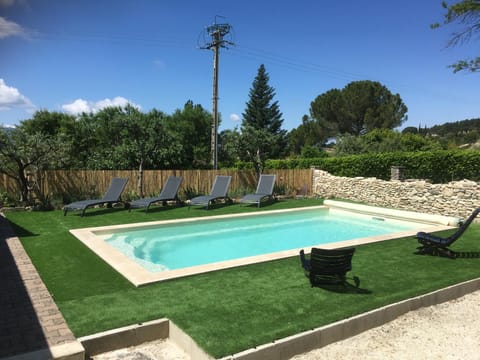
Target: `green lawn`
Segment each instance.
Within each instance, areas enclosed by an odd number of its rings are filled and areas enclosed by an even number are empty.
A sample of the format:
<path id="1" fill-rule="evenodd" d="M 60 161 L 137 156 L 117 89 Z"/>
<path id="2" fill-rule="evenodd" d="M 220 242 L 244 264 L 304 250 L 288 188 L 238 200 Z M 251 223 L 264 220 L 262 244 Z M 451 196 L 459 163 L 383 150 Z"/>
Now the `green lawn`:
<path id="1" fill-rule="evenodd" d="M 339 293 L 311 287 L 301 268 L 298 257 L 199 275 L 136 288 L 112 269 L 69 233 L 69 229 L 75 228 L 210 215 L 317 205 L 321 204 L 321 200 L 305 199 L 280 201 L 262 208 L 234 205 L 205 210 L 201 208 L 156 209 L 146 214 L 141 209 L 130 212 L 120 209 L 89 209 L 83 219 L 74 212 L 64 217 L 62 211 L 42 212 L 7 212 L 7 216 L 72 330 L 77 337 L 127 325 L 165 317 L 171 319 L 213 356 L 220 357 L 326 324 L 388 304 L 480 276 L 480 258 L 472 257 L 453 260 L 445 258 L 413 255 L 418 242 L 413 237 L 358 247 L 354 257 L 352 275 L 360 276 L 363 293 Z M 474 223 L 452 248 L 457 251 L 480 253 L 480 225 Z"/>

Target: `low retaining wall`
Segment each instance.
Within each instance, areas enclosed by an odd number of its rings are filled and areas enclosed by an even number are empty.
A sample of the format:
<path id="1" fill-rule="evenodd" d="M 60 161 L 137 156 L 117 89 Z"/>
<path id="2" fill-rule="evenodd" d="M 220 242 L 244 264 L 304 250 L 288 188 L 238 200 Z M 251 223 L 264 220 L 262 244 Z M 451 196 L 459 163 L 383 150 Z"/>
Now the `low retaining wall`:
<path id="1" fill-rule="evenodd" d="M 165 318 L 142 323 L 136 324 L 83 337 L 78 339 L 85 349 L 85 359 L 90 359 L 95 356 L 104 353 L 124 348 L 141 345 L 147 342 L 164 339 L 169 339 L 187 354 L 191 359 L 200 360 L 215 360 L 201 348 L 197 344 L 193 339 L 172 322 Z M 144 358 L 140 355 L 134 359 Z"/>
<path id="2" fill-rule="evenodd" d="M 348 338 L 391 321 L 404 314 L 420 308 L 435 305 L 456 299 L 480 289 L 480 278 L 457 284 L 422 295 L 395 303 L 320 327 L 274 341 L 221 358 L 220 360 L 286 360 L 300 354 L 305 353 Z M 85 349 L 87 359 L 98 354 L 132 346 L 140 345 L 146 342 L 162 339 L 170 339 L 193 360 L 215 360 L 208 354 L 192 339 L 172 322 L 167 319 L 160 319 L 145 323 L 125 327 L 108 331 L 85 337 L 79 339 Z"/>
<path id="3" fill-rule="evenodd" d="M 219 359 L 222 360 L 287 360 L 297 355 L 311 351 L 356 335 L 373 328 L 387 323 L 411 311 L 453 300 L 480 289 L 480 279 L 474 279 L 429 293 L 395 303 L 330 324 L 288 337 L 284 338 L 229 356 Z"/>
<path id="4" fill-rule="evenodd" d="M 338 198 L 361 202 L 376 206 L 428 213 L 458 217 L 464 219 L 468 217 L 474 209 L 480 206 L 480 184 L 476 182 L 467 180 L 457 181 L 444 184 L 432 184 L 424 180 L 388 181 L 372 178 L 357 177 L 353 178 L 334 176 L 323 170 L 313 169 L 313 193 L 324 198 Z"/>

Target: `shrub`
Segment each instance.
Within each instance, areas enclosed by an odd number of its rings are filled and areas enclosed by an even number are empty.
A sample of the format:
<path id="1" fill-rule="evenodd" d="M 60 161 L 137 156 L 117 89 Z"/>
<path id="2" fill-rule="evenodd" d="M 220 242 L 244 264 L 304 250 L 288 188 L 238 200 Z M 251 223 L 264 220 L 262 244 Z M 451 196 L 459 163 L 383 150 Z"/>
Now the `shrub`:
<path id="1" fill-rule="evenodd" d="M 427 179 L 435 183 L 445 183 L 451 181 L 466 179 L 480 182 L 480 150 L 439 150 L 437 151 L 394 152 L 354 155 L 339 157 L 315 158 L 301 159 L 303 158 L 271 160 L 266 161 L 265 169 L 297 169 L 315 167 L 327 171 L 335 176 L 358 177 L 374 177 L 386 180 L 390 179 L 392 166 L 405 166 L 407 178 Z M 248 163 L 243 163 L 241 169 L 249 169 Z"/>
<path id="2" fill-rule="evenodd" d="M 5 192 L 1 192 L 0 190 L 0 208 L 3 207 L 12 207 L 16 205 L 15 199 Z"/>

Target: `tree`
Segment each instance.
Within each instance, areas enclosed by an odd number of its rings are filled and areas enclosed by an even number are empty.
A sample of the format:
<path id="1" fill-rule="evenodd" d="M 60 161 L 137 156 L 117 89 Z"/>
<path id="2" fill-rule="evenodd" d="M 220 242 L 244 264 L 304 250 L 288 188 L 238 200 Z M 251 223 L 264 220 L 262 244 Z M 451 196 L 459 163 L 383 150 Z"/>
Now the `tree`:
<path id="1" fill-rule="evenodd" d="M 52 112 L 45 110 L 41 110 L 34 113 L 31 119 L 28 119 L 21 122 L 21 128 L 29 135 L 41 134 L 45 136 L 55 138 L 60 136 L 65 143 L 64 149 L 65 148 L 71 149 L 70 153 L 66 152 L 63 153 L 62 166 L 61 168 L 70 168 L 75 165 L 78 154 L 78 149 L 71 145 L 78 139 L 77 124 L 76 120 L 74 116 L 59 112 Z"/>
<path id="2" fill-rule="evenodd" d="M 46 110 L 35 111 L 32 118 L 27 120 L 22 121 L 22 127 L 27 133 L 31 134 L 40 133 L 52 136 L 62 133 L 66 135 L 73 135 L 75 131 L 74 129 L 75 125 L 75 118 L 74 116 L 59 112 L 50 112 Z"/>
<path id="3" fill-rule="evenodd" d="M 410 126 L 408 127 L 407 127 L 402 130 L 402 134 L 406 134 L 409 133 L 414 134 L 418 134 L 419 132 L 418 128 L 416 127 Z"/>
<path id="4" fill-rule="evenodd" d="M 143 172 L 147 169 L 153 169 L 166 168 L 179 160 L 181 149 L 180 143 L 167 128 L 166 124 L 168 117 L 163 113 L 155 109 L 147 113 L 143 113 L 137 108 L 131 105 L 127 105 L 123 107 L 111 107 L 103 109 L 95 114 L 83 114 L 79 121 L 79 139 L 77 139 L 79 152 L 87 155 L 87 168 L 100 169 L 129 169 L 136 168 L 138 172 L 138 180 L 137 187 L 139 195 L 143 197 Z"/>
<path id="5" fill-rule="evenodd" d="M 401 125 L 406 119 L 407 107 L 403 102 L 399 94 L 392 94 L 382 83 L 365 80 L 367 81 L 363 81 L 351 82 L 341 90 L 334 89 L 317 97 L 311 104 L 310 112 L 313 118 L 317 120 L 322 128 L 331 135 L 342 134 L 351 134 L 357 136 L 368 132 L 378 128 L 388 129 L 392 129 Z"/>
<path id="6" fill-rule="evenodd" d="M 269 85 L 269 76 L 263 63 L 259 68 L 249 93 L 249 100 L 246 104 L 245 112 L 242 114 L 241 135 L 239 152 L 243 159 L 254 163 L 254 167 L 258 175 L 262 172 L 266 158 L 279 158 L 285 153 L 286 145 L 286 131 L 281 129 L 283 121 L 282 114 L 279 109 L 278 101 L 274 101 L 275 93 L 274 88 Z"/>
<path id="7" fill-rule="evenodd" d="M 455 46 L 467 42 L 476 34 L 480 33 L 480 0 L 463 0 L 450 5 L 445 1 L 442 2 L 442 6 L 446 9 L 442 24 L 438 23 L 432 24 L 431 28 L 436 29 L 443 25 L 447 25 L 457 23 L 464 25 L 464 28 L 458 32 L 454 32 L 446 47 Z M 454 73 L 464 70 L 475 72 L 480 69 L 480 57 L 475 57 L 477 58 L 460 60 L 448 67 L 453 68 Z"/>
<path id="8" fill-rule="evenodd" d="M 263 171 L 266 161 L 270 156 L 269 150 L 275 146 L 275 137 L 265 129 L 258 129 L 250 125 L 246 124 L 242 126 L 241 135 L 239 141 L 239 153 L 243 155 L 242 159 L 252 162 L 258 178 Z"/>
<path id="9" fill-rule="evenodd" d="M 179 168 L 208 168 L 211 166 L 210 162 L 211 150 L 210 146 L 211 136 L 211 123 L 212 115 L 199 104 L 195 104 L 189 99 L 182 109 L 177 109 L 167 120 L 167 127 L 171 132 L 175 134 L 177 140 L 181 147 L 181 151 L 176 163 L 172 164 Z"/>
<path id="10" fill-rule="evenodd" d="M 32 134 L 28 133 L 21 125 L 9 133 L 0 130 L 0 164 L 1 162 L 0 172 L 15 180 L 19 187 L 20 192 L 19 201 L 28 204 L 33 205 L 33 201 L 29 194 L 34 192 L 43 207 L 49 206 L 49 202 L 48 195 L 44 193 L 40 173 L 41 170 L 56 168 L 62 168 L 61 163 L 65 156 L 65 152 L 69 150 L 69 144 L 61 135 L 55 136 L 46 135 L 39 132 Z"/>
<path id="11" fill-rule="evenodd" d="M 234 163 L 240 159 L 238 154 L 240 134 L 237 128 L 232 129 L 234 130 L 228 129 L 224 130 L 219 133 L 219 137 L 218 160 L 221 167 L 232 167 L 236 164 Z"/>
<path id="12" fill-rule="evenodd" d="M 335 150 L 337 155 L 350 155 L 370 153 L 400 152 L 427 151 L 441 150 L 442 146 L 438 139 L 430 137 L 425 137 L 418 134 L 397 132 L 389 129 L 376 129 L 368 133 L 361 136 L 345 135 L 338 138 Z"/>
<path id="13" fill-rule="evenodd" d="M 126 157 L 118 152 L 119 147 L 123 144 L 125 140 L 122 132 L 126 123 L 126 118 L 132 107 L 128 105 L 125 107 L 107 107 L 95 113 L 83 114 L 79 121 L 78 138 L 73 141 L 79 146 L 75 146 L 85 162 L 84 166 L 89 169 L 128 169 L 132 168 L 131 159 Z"/>
<path id="14" fill-rule="evenodd" d="M 349 128 L 347 124 L 343 125 L 342 119 L 344 118 L 343 112 L 345 108 L 342 91 L 338 89 L 332 89 L 317 97 L 310 105 L 310 117 L 315 120 L 321 130 L 324 140 L 334 136 L 340 133 L 344 133 L 349 132 Z"/>
<path id="15" fill-rule="evenodd" d="M 301 148 L 301 158 L 316 158 L 327 157 L 328 155 L 324 150 L 320 149 L 317 147 L 309 145 L 306 145 Z"/>
<path id="16" fill-rule="evenodd" d="M 174 141 L 165 130 L 165 115 L 161 112 L 154 109 L 146 114 L 131 106 L 124 107 L 125 115 L 123 119 L 124 125 L 121 132 L 122 144 L 116 148 L 116 153 L 123 158 L 130 160 L 130 163 L 135 165 L 138 170 L 138 178 L 137 187 L 139 196 L 143 198 L 143 173 L 146 168 L 161 168 L 168 164 L 180 151 L 179 143 Z"/>
<path id="17" fill-rule="evenodd" d="M 302 148 L 306 146 L 309 147 L 316 147 L 319 151 L 324 144 L 328 137 L 322 128 L 318 121 L 314 120 L 310 118 L 305 114 L 302 119 L 302 124 L 296 128 L 291 130 L 288 134 L 288 141 L 290 153 L 292 155 L 298 155 L 302 153 Z"/>

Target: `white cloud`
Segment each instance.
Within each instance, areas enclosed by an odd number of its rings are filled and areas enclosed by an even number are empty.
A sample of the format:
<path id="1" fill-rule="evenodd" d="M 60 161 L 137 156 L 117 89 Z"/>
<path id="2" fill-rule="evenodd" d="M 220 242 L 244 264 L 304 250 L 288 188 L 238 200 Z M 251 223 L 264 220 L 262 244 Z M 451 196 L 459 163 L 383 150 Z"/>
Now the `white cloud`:
<path id="1" fill-rule="evenodd" d="M 13 129 L 16 128 L 16 125 L 8 124 L 2 124 L 0 127 Z"/>
<path id="2" fill-rule="evenodd" d="M 12 21 L 10 21 L 0 16 L 0 39 L 5 38 L 12 36 L 27 36 L 27 34 L 25 30 L 18 24 Z"/>
<path id="3" fill-rule="evenodd" d="M 6 84 L 3 79 L 0 79 L 0 110 L 9 110 L 13 108 L 33 108 L 34 106 L 30 100 L 19 92 L 18 88 L 11 87 Z"/>
<path id="4" fill-rule="evenodd" d="M 122 97 L 119 96 L 112 99 L 107 98 L 96 102 L 87 101 L 83 99 L 78 99 L 68 104 L 62 105 L 62 109 L 66 112 L 72 114 L 90 113 L 91 112 L 95 113 L 107 107 L 123 107 L 129 104 L 135 107 L 140 109 L 140 106 Z"/>
<path id="5" fill-rule="evenodd" d="M 74 114 L 89 113 L 91 110 L 89 105 L 88 102 L 82 99 L 78 99 L 73 102 L 69 104 L 62 105 L 62 109 L 66 112 L 72 114 Z"/>
<path id="6" fill-rule="evenodd" d="M 94 111 L 97 111 L 107 107 L 123 107 L 129 104 L 133 105 L 135 107 L 139 108 L 139 106 L 122 97 L 118 96 L 113 99 L 112 100 L 107 98 L 96 103 L 95 104 Z"/>
<path id="7" fill-rule="evenodd" d="M 234 122 L 238 122 L 242 119 L 241 118 L 238 114 L 233 113 L 231 114 L 230 115 L 230 120 Z"/>

